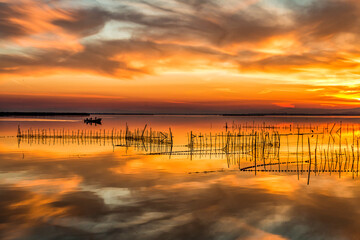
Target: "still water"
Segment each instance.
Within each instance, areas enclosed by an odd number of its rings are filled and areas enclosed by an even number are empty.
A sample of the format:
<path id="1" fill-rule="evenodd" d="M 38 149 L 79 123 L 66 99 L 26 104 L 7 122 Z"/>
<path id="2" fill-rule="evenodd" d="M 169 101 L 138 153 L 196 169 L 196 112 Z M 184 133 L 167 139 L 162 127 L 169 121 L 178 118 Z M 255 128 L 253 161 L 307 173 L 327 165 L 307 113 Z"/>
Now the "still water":
<path id="1" fill-rule="evenodd" d="M 231 239 L 360 239 L 360 203 L 359 150 L 360 118 L 319 117 L 243 117 L 200 116 L 97 116 L 103 118 L 103 125 L 86 125 L 81 117 L 0 118 L 0 239 Z"/>

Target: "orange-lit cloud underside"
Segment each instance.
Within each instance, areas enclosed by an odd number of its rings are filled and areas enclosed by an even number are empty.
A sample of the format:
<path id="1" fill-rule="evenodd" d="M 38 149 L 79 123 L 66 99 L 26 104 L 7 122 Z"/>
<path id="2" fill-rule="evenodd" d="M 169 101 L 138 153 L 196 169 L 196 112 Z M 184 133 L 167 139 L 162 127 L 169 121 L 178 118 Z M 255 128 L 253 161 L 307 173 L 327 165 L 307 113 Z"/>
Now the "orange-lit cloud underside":
<path id="1" fill-rule="evenodd" d="M 205 104 L 208 109 L 218 110 L 228 105 L 236 113 L 236 109 L 321 108 L 351 108 L 359 105 L 360 95 L 360 54 L 358 50 L 360 14 L 360 2 L 353 0 L 288 1 L 276 0 L 263 1 L 259 0 L 246 1 L 238 0 L 222 1 L 218 0 L 124 1 L 70 1 L 0 0 L 0 92 L 2 100 L 7 102 L 0 105 L 1 110 L 12 110 L 71 109 L 71 104 L 61 106 L 61 102 L 79 102 L 78 109 L 93 99 L 101 99 L 93 106 L 98 110 L 105 106 L 112 111 L 122 111 L 123 105 L 130 104 L 135 111 L 139 104 L 161 107 L 175 104 L 185 111 L 189 107 L 200 110 Z M 51 104 L 40 107 L 34 99 L 48 99 Z"/>

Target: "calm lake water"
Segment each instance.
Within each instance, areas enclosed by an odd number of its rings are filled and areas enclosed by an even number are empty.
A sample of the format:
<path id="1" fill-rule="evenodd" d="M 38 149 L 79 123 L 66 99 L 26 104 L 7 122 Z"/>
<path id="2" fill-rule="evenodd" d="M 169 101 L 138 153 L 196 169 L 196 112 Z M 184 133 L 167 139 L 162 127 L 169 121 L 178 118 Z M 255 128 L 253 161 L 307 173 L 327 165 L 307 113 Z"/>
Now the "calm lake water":
<path id="1" fill-rule="evenodd" d="M 103 125 L 86 125 L 81 117 L 0 118 L 0 239 L 218 239 L 360 239 L 360 217 L 359 138 L 360 118 L 350 117 L 232 117 L 210 116 L 98 116 L 103 118 Z"/>

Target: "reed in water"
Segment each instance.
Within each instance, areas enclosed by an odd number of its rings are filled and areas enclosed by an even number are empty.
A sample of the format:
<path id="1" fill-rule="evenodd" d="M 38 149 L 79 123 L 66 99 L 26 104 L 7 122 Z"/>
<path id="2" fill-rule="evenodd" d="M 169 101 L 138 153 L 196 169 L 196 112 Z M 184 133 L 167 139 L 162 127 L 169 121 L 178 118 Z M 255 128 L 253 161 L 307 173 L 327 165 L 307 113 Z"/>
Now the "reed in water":
<path id="1" fill-rule="evenodd" d="M 171 149 L 173 142 L 173 135 L 170 127 L 169 132 L 159 131 L 155 131 L 145 125 L 143 129 L 138 129 L 130 130 L 126 123 L 126 130 L 120 130 L 116 129 L 108 130 L 76 130 L 54 129 L 33 129 L 21 130 L 20 125 L 18 128 L 17 136 L 19 144 L 23 141 L 27 142 L 30 144 L 34 143 L 43 144 L 75 144 L 73 143 L 82 144 L 110 144 L 115 147 L 141 147 L 146 150 L 150 149 L 150 150 L 157 146 L 168 146 L 164 149 L 160 148 L 159 150 Z"/>
<path id="2" fill-rule="evenodd" d="M 290 125 L 248 124 L 242 125 L 234 123 L 225 125 L 225 131 L 204 133 L 191 131 L 187 133 L 187 144 L 174 144 L 174 138 L 170 127 L 168 132 L 160 131 L 155 131 L 145 125 L 142 129 L 129 130 L 128 126 L 123 130 L 114 129 L 110 130 L 78 130 L 50 129 L 32 129 L 22 130 L 19 126 L 17 136 L 19 141 L 31 141 L 39 143 L 43 141 L 55 141 L 64 143 L 78 141 L 78 143 L 109 142 L 115 147 L 134 147 L 145 154 L 179 156 L 189 156 L 191 160 L 195 158 L 202 159 L 220 158 L 226 159 L 228 167 L 236 166 L 241 171 L 268 172 L 280 172 L 297 173 L 298 177 L 306 171 L 309 182 L 311 174 L 318 175 L 326 172 L 330 174 L 338 173 L 340 178 L 342 172 L 351 172 L 353 177 L 358 177 L 360 152 L 359 150 L 359 126 L 343 126 L 342 122 L 323 125 Z"/>

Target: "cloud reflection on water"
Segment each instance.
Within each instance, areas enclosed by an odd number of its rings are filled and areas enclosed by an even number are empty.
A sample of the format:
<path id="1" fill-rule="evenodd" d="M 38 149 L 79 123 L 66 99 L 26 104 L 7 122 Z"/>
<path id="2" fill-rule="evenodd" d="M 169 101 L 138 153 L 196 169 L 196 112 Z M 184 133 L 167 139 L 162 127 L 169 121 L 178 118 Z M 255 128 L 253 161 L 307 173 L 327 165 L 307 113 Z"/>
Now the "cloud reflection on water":
<path id="1" fill-rule="evenodd" d="M 309 188 L 303 181 L 298 182 L 295 176 L 261 174 L 257 177 L 246 173 L 230 172 L 203 174 L 188 174 L 147 168 L 141 168 L 133 174 L 126 170 L 131 161 L 147 161 L 148 156 L 119 157 L 114 153 L 100 154 L 96 156 L 69 160 L 67 159 L 37 160 L 36 154 L 30 155 L 25 159 L 16 159 L 12 153 L 1 153 L 0 170 L 6 172 L 1 189 L 1 237 L 11 239 L 17 236 L 21 239 L 119 239 L 217 239 L 221 236 L 226 239 L 277 239 L 311 239 L 355 239 L 360 233 L 357 227 L 359 212 L 357 205 L 360 194 L 356 187 L 357 181 L 347 178 L 339 180 L 335 177 L 321 176 Z M 42 188 L 36 188 L 36 181 L 42 181 Z M 72 186 L 58 191 L 58 185 Z M 352 194 L 342 196 L 340 192 L 351 192 Z M 113 171 L 113 169 L 122 169 L 122 171 Z M 279 189 L 275 186 L 286 186 Z M 71 180 L 76 184 L 68 184 Z M 51 184 L 54 180 L 57 185 Z M 7 176 L 12 173 L 12 178 Z M 11 230 L 16 227 L 17 231 Z"/>
<path id="2" fill-rule="evenodd" d="M 17 144 L 16 138 L 6 137 L 0 139 L 0 239 L 189 239 L 358 239 L 360 235 L 359 224 L 360 209 L 358 205 L 360 194 L 358 178 L 352 179 L 351 173 L 343 175 L 322 173 L 318 176 L 311 175 L 311 184 L 307 186 L 307 175 L 303 173 L 298 181 L 296 173 L 286 173 L 258 172 L 256 176 L 251 172 L 238 172 L 236 166 L 229 169 L 225 158 L 213 158 L 191 159 L 180 156 L 145 155 L 132 149 L 116 148 L 107 145 L 55 144 Z M 172 119 L 176 136 L 186 138 L 187 127 L 196 125 L 202 132 L 211 128 L 223 131 L 224 119 L 220 118 L 195 121 L 195 117 L 182 122 Z M 1 125 L 2 134 L 16 133 L 16 123 L 12 122 Z M 165 118 L 149 118 L 157 128 L 168 126 Z M 113 119 L 111 124 L 102 126 L 108 129 L 117 121 L 123 125 L 127 120 Z M 49 127 L 59 128 L 60 123 L 47 123 Z M 225 169 L 225 171 L 204 173 L 203 171 Z M 35 128 L 40 123 L 27 123 Z M 71 123 L 71 127 L 76 128 L 78 123 Z"/>

